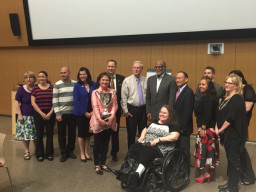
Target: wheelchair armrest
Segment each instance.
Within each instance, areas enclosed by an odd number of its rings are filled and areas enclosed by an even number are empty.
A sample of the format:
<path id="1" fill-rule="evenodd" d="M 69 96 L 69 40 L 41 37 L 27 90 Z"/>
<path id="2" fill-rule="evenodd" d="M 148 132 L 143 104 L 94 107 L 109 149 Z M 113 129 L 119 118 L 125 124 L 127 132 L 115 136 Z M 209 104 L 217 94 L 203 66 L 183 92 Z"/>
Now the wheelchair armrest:
<path id="1" fill-rule="evenodd" d="M 163 159 L 164 158 L 155 158 L 152 163 L 153 164 L 161 164 Z"/>

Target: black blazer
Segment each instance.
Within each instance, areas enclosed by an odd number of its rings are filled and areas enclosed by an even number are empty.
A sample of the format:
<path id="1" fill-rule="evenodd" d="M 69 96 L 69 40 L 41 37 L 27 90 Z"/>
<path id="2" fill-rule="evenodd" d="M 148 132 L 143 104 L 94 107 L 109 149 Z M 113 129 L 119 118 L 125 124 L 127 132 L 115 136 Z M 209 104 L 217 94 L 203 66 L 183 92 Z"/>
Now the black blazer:
<path id="1" fill-rule="evenodd" d="M 119 74 L 116 74 L 116 93 L 117 97 L 118 109 L 116 113 L 116 118 L 119 118 L 120 119 L 122 112 L 120 101 L 121 101 L 121 89 L 123 81 L 125 78 L 125 77 Z M 99 86 L 99 80 L 100 80 L 98 76 L 97 78 L 97 89 Z"/>
<path id="2" fill-rule="evenodd" d="M 192 117 L 194 105 L 195 96 L 192 89 L 187 85 L 182 91 L 177 99 L 174 104 L 174 109 L 177 116 L 179 120 L 180 126 L 182 131 L 181 134 L 184 135 L 190 135 L 193 131 L 193 117 Z"/>
<path id="3" fill-rule="evenodd" d="M 120 102 L 121 100 L 121 89 L 123 81 L 125 78 L 124 76 L 117 74 L 116 75 L 116 93 L 117 97 L 118 109 L 116 113 L 116 117 L 119 118 L 121 117 L 122 111 Z"/>

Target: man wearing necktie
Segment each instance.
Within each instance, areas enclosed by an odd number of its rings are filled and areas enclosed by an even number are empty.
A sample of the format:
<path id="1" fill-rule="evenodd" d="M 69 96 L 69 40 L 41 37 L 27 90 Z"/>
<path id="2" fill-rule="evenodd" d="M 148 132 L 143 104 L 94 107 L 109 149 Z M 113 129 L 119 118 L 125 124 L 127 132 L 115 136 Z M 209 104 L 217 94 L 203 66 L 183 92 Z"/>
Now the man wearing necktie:
<path id="1" fill-rule="evenodd" d="M 134 61 L 132 71 L 133 69 L 133 75 L 130 76 L 124 79 L 122 86 L 121 97 L 122 97 L 121 101 L 121 105 L 123 110 L 123 114 L 126 118 L 127 129 L 128 141 L 128 149 L 135 141 L 136 133 L 138 128 L 138 134 L 140 135 L 142 130 L 146 127 L 147 123 L 146 112 L 146 92 L 147 86 L 145 77 L 141 76 L 141 73 L 143 69 L 143 65 L 141 61 Z"/>
<path id="2" fill-rule="evenodd" d="M 148 121 L 155 122 L 158 120 L 158 115 L 160 110 L 163 105 L 168 105 L 172 108 L 174 104 L 176 91 L 177 89 L 174 77 L 166 73 L 166 63 L 162 60 L 160 60 L 156 62 L 155 67 L 156 75 L 152 76 L 148 78 L 147 86 L 146 103 L 146 109 Z"/>
<path id="3" fill-rule="evenodd" d="M 188 79 L 188 75 L 187 73 L 183 71 L 179 71 L 176 76 L 176 82 L 178 89 L 176 93 L 176 98 L 175 102 L 174 107 L 175 112 L 178 117 L 180 126 L 181 127 L 181 131 L 179 139 L 177 143 L 178 147 L 184 151 L 187 156 L 189 163 L 190 161 L 190 136 L 193 131 L 193 117 L 192 117 L 194 106 L 194 100 L 195 98 L 193 90 L 187 85 Z"/>
<path id="4" fill-rule="evenodd" d="M 117 131 L 112 131 L 111 137 L 112 139 L 112 145 L 111 152 L 112 160 L 114 161 L 118 161 L 117 152 L 118 154 L 119 148 L 119 130 L 121 114 L 122 113 L 120 101 L 121 101 L 121 89 L 123 81 L 125 77 L 119 74 L 116 74 L 117 64 L 118 63 L 114 60 L 112 59 L 107 62 L 107 70 L 111 78 L 110 87 L 110 88 L 115 89 L 117 97 L 118 109 L 116 113 Z"/>

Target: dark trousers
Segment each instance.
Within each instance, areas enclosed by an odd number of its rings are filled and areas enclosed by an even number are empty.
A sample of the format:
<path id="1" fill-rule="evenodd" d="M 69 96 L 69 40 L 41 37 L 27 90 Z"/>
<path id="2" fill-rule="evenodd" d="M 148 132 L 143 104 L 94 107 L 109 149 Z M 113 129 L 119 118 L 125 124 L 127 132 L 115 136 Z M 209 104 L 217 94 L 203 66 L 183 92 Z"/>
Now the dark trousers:
<path id="1" fill-rule="evenodd" d="M 118 151 L 119 151 L 119 133 L 120 121 L 120 117 L 116 117 L 117 127 L 117 131 L 115 131 L 111 130 L 111 139 L 112 143 L 111 154 L 112 156 L 116 156 Z"/>
<path id="2" fill-rule="evenodd" d="M 253 170 L 250 157 L 245 147 L 244 150 L 243 149 L 240 153 L 241 172 L 241 176 L 240 178 L 242 182 L 249 182 L 253 183 L 255 180 L 255 174 Z"/>
<path id="3" fill-rule="evenodd" d="M 191 159 L 190 156 L 190 135 L 180 135 L 180 136 L 177 143 L 177 147 L 181 149 L 181 150 L 186 154 L 189 164 Z"/>
<path id="4" fill-rule="evenodd" d="M 228 161 L 228 167 L 227 171 L 228 179 L 228 186 L 231 190 L 232 187 L 236 187 L 238 186 L 240 171 L 241 167 L 240 166 L 240 147 L 241 147 L 239 142 L 237 139 L 233 139 L 229 141 L 227 141 L 224 145 L 225 150 Z"/>
<path id="5" fill-rule="evenodd" d="M 128 149 L 134 142 L 135 144 L 135 139 L 137 130 L 137 128 L 139 137 L 142 131 L 147 125 L 146 108 L 145 106 L 140 107 L 136 107 L 134 106 L 128 105 L 128 112 L 133 116 L 131 117 L 126 118 L 127 131 L 128 143 Z"/>
<path id="6" fill-rule="evenodd" d="M 62 120 L 61 122 L 57 122 L 58 130 L 58 139 L 60 150 L 62 155 L 64 154 L 68 154 L 67 155 L 72 152 L 75 148 L 76 134 L 76 123 L 75 116 L 72 114 L 63 114 L 62 116 Z M 68 127 L 68 143 L 66 143 L 66 127 Z"/>
<path id="7" fill-rule="evenodd" d="M 129 149 L 128 154 L 133 158 L 139 163 L 145 166 L 146 167 L 148 167 L 155 158 L 161 158 L 163 156 L 159 149 L 157 147 L 145 146 L 140 143 L 134 143 Z"/>
<path id="8" fill-rule="evenodd" d="M 53 142 L 53 133 L 55 120 L 55 116 L 54 112 L 49 120 L 44 120 L 39 113 L 35 112 L 34 117 L 37 138 L 36 147 L 35 153 L 36 157 L 44 157 L 44 155 L 49 156 L 49 155 L 53 155 L 54 151 Z M 46 150 L 44 153 L 44 144 L 43 140 L 44 132 L 44 128 L 46 128 Z M 50 110 L 42 110 L 45 114 L 49 113 Z"/>
<path id="9" fill-rule="evenodd" d="M 99 133 L 95 133 L 94 136 L 94 145 L 93 149 L 94 159 L 94 164 L 97 165 L 105 165 L 106 161 L 106 157 L 108 152 L 108 148 L 110 137 L 111 131 L 113 130 L 109 129 L 107 129 Z"/>

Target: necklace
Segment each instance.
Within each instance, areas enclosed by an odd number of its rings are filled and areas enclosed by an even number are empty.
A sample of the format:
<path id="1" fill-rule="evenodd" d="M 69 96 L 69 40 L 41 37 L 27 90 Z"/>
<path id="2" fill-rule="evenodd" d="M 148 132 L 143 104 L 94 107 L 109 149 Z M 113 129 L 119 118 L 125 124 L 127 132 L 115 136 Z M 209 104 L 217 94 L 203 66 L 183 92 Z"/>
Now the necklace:
<path id="1" fill-rule="evenodd" d="M 232 96 L 227 100 L 223 100 L 219 106 L 218 109 L 221 110 L 226 106 L 232 97 Z"/>
<path id="2" fill-rule="evenodd" d="M 29 92 L 33 91 L 32 90 L 32 88 L 30 88 L 27 84 L 26 87 Z"/>

